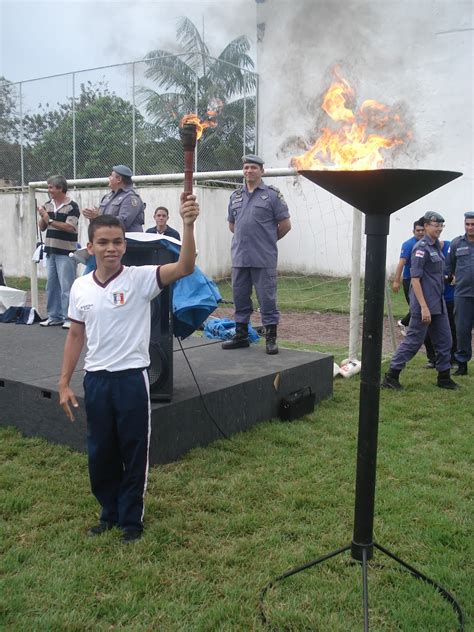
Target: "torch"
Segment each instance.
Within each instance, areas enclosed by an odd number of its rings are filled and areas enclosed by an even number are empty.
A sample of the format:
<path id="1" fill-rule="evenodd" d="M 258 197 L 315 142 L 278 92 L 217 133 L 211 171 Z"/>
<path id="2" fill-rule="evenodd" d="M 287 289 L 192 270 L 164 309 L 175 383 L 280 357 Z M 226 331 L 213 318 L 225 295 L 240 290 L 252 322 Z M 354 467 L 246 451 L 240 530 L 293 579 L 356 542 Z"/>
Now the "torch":
<path id="1" fill-rule="evenodd" d="M 184 193 L 188 195 L 192 194 L 193 190 L 192 184 L 193 176 L 195 150 L 197 141 L 201 136 L 204 130 L 209 127 L 214 129 L 217 125 L 217 121 L 214 120 L 217 116 L 220 110 L 207 111 L 208 120 L 201 120 L 197 115 L 193 113 L 185 115 L 180 122 L 182 143 L 184 152 Z"/>
<path id="2" fill-rule="evenodd" d="M 193 182 L 194 158 L 197 139 L 197 127 L 196 123 L 188 122 L 182 124 L 181 133 L 184 155 L 184 192 L 186 196 L 192 194 L 193 190 Z"/>

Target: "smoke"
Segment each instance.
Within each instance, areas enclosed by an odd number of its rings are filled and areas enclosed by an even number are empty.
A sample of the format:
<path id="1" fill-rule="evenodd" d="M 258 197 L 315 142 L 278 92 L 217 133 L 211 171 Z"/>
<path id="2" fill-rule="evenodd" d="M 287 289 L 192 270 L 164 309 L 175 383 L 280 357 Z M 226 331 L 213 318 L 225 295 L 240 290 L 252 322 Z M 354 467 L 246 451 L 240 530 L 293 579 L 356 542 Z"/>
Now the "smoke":
<path id="1" fill-rule="evenodd" d="M 161 49 L 175 53 L 179 52 L 176 37 L 177 19 L 182 16 L 189 17 L 203 36 L 212 56 L 218 56 L 226 45 L 235 38 L 245 34 L 254 45 L 256 38 L 255 10 L 253 0 L 231 0 L 224 3 L 214 0 L 175 2 L 166 1 L 152 2 L 138 0 L 133 3 L 119 2 L 120 10 L 112 13 L 109 18 L 110 26 L 105 33 L 104 44 L 104 52 L 108 58 L 116 60 L 116 63 L 139 60 L 152 50 Z"/>

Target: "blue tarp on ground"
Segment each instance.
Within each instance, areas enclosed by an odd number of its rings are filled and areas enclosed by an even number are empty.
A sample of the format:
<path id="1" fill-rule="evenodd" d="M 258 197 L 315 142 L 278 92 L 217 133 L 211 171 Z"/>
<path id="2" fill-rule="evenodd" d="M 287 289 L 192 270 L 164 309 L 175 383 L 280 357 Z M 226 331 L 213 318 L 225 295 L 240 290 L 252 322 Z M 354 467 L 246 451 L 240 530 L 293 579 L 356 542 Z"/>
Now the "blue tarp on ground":
<path id="1" fill-rule="evenodd" d="M 206 338 L 215 339 L 228 340 L 234 336 L 236 332 L 236 324 L 234 320 L 224 318 L 224 319 L 210 317 L 205 324 L 204 329 L 204 334 Z M 258 342 L 260 337 L 255 329 L 249 324 L 248 327 L 248 337 L 250 342 Z"/>

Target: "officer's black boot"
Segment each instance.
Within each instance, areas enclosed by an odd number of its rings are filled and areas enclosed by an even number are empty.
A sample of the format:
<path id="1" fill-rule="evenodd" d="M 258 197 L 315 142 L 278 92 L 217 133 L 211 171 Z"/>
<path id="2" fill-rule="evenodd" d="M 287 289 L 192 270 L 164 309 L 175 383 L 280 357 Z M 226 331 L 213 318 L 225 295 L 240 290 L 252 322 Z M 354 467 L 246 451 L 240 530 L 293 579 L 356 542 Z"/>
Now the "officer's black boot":
<path id="1" fill-rule="evenodd" d="M 277 326 L 278 325 L 275 324 L 266 326 L 265 330 L 266 342 L 266 354 L 273 355 L 278 354 L 279 350 L 276 343 L 277 333 Z"/>
<path id="2" fill-rule="evenodd" d="M 231 349 L 244 348 L 249 347 L 248 330 L 248 323 L 236 323 L 236 333 L 231 339 L 226 341 L 222 343 L 222 349 Z"/>
<path id="3" fill-rule="evenodd" d="M 388 372 L 385 375 L 380 388 L 396 390 L 400 390 L 403 388 L 399 381 L 399 377 L 401 370 L 394 369 L 390 368 Z"/>
<path id="4" fill-rule="evenodd" d="M 454 374 L 454 375 L 459 376 L 464 376 L 468 374 L 468 369 L 467 362 L 458 362 L 458 367 Z"/>
<path id="5" fill-rule="evenodd" d="M 448 368 L 447 370 L 438 372 L 437 383 L 438 387 L 450 390 L 454 390 L 459 388 L 459 385 L 452 380 L 450 376 L 450 371 Z"/>

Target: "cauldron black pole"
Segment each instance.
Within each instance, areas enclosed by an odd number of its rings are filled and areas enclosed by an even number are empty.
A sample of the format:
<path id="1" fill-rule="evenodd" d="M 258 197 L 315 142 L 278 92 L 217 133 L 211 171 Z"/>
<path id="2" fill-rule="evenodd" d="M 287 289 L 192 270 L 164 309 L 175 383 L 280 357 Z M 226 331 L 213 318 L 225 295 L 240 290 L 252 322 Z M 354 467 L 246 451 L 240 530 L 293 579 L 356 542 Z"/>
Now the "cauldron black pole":
<path id="1" fill-rule="evenodd" d="M 374 548 L 402 565 L 411 575 L 432 585 L 442 597 L 450 603 L 457 614 L 460 632 L 464 629 L 464 618 L 461 608 L 453 596 L 442 586 L 419 571 L 373 540 L 377 447 L 380 389 L 386 256 L 387 236 L 389 232 L 390 214 L 462 175 L 458 172 L 425 170 L 389 169 L 380 169 L 368 171 L 317 171 L 306 170 L 299 173 L 366 215 L 366 250 L 362 358 L 359 410 L 359 421 L 353 539 L 351 543 L 303 565 L 289 570 L 267 584 L 260 594 L 260 611 L 262 622 L 269 623 L 262 604 L 265 594 L 275 583 L 339 555 L 350 549 L 353 559 L 362 562 L 364 627 L 365 632 L 369 631 L 368 604 L 368 561 L 372 558 Z"/>
<path id="2" fill-rule="evenodd" d="M 367 559 L 371 559 L 373 552 L 373 531 L 376 473 L 377 444 L 378 428 L 383 328 L 385 266 L 380 263 L 386 261 L 387 236 L 389 231 L 389 215 L 369 215 L 366 219 L 365 232 L 367 236 L 366 251 L 362 355 L 360 384 L 359 419 L 354 524 L 353 538 L 351 548 L 352 558 L 362 561 L 362 548 L 366 549 Z"/>

